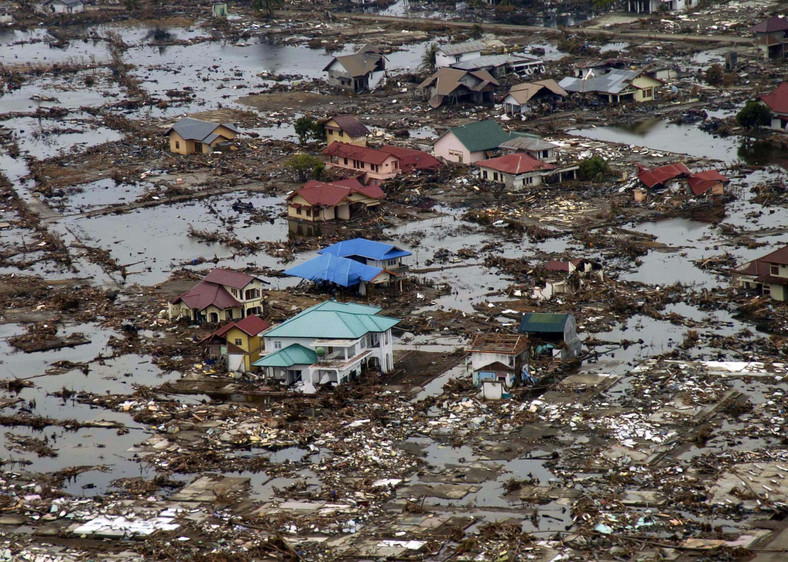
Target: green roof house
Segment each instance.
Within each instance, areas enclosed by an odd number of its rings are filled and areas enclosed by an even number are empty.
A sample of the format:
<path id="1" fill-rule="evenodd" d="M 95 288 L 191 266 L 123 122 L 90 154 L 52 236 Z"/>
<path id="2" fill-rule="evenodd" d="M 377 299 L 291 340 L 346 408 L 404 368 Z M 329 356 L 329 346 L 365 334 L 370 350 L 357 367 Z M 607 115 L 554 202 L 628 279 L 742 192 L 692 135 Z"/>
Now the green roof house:
<path id="1" fill-rule="evenodd" d="M 381 309 L 377 307 L 329 300 L 311 307 L 266 332 L 263 336 L 267 354 L 256 362 L 254 366 L 265 367 L 267 379 L 297 385 L 305 392 L 315 392 L 318 386 L 326 384 L 340 384 L 359 376 L 365 367 L 388 373 L 393 367 L 393 341 L 391 329 L 399 323 L 398 319 L 378 315 Z"/>
<path id="2" fill-rule="evenodd" d="M 435 143 L 433 147 L 433 155 L 446 161 L 469 164 L 489 158 L 492 151 L 496 151 L 500 145 L 519 135 L 504 131 L 496 121 L 490 120 L 474 122 L 452 128 L 445 132 Z"/>
<path id="3" fill-rule="evenodd" d="M 554 356 L 559 356 L 563 359 L 570 359 L 578 356 L 581 352 L 582 344 L 577 334 L 577 325 L 574 316 L 570 314 L 550 313 L 528 313 L 523 317 L 518 332 L 529 336 L 530 341 L 545 342 L 552 345 L 554 349 Z"/>

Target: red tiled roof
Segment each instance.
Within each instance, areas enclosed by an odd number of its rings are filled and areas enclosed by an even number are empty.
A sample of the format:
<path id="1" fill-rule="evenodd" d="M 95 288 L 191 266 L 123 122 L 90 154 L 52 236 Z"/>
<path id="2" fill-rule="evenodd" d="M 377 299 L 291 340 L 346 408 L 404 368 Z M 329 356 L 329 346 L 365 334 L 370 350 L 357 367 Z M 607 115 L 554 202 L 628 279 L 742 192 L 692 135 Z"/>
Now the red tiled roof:
<path id="1" fill-rule="evenodd" d="M 257 278 L 240 272 L 217 268 L 210 272 L 204 279 L 204 281 L 221 285 L 228 286 L 239 289 L 243 288 Z"/>
<path id="2" fill-rule="evenodd" d="M 758 259 L 757 261 L 772 264 L 784 265 L 788 265 L 788 245 L 784 246 L 784 247 L 777 250 Z"/>
<path id="3" fill-rule="evenodd" d="M 290 194 L 287 199 L 288 201 L 297 195 L 301 196 L 304 199 L 312 206 L 334 207 L 343 201 L 350 195 L 357 192 L 374 199 L 381 199 L 386 196 L 379 186 L 372 185 L 364 186 L 353 177 L 352 182 L 348 180 L 341 181 L 354 186 L 353 187 L 340 185 L 340 182 L 330 183 L 321 182 L 316 180 L 311 180 L 305 184 L 302 188 Z"/>
<path id="4" fill-rule="evenodd" d="M 250 336 L 256 336 L 265 330 L 270 327 L 270 323 L 253 314 L 235 323 L 235 327 L 244 332 Z"/>
<path id="5" fill-rule="evenodd" d="M 301 188 L 288 196 L 288 200 L 292 199 L 296 194 L 300 196 L 313 206 L 333 207 L 340 203 L 351 193 L 351 189 L 346 187 L 314 180 L 310 180 Z"/>
<path id="6" fill-rule="evenodd" d="M 771 93 L 763 95 L 760 99 L 774 112 L 780 114 L 788 114 L 788 82 L 783 82 Z"/>
<path id="7" fill-rule="evenodd" d="M 701 195 L 720 182 L 724 184 L 728 182 L 727 178 L 715 170 L 707 170 L 690 175 L 688 179 L 689 187 L 695 195 Z"/>
<path id="8" fill-rule="evenodd" d="M 389 153 L 366 147 L 362 147 L 336 141 L 330 144 L 322 153 L 327 156 L 346 158 L 372 164 L 379 165 L 392 156 Z"/>
<path id="9" fill-rule="evenodd" d="M 407 172 L 418 170 L 436 170 L 440 168 L 441 162 L 431 155 L 421 151 L 392 145 L 384 145 L 381 150 L 393 155 L 399 159 L 400 163 L 400 168 Z"/>
<path id="10" fill-rule="evenodd" d="M 638 166 L 638 178 L 649 188 L 662 184 L 670 180 L 684 175 L 689 176 L 692 172 L 681 162 L 650 169 Z"/>
<path id="11" fill-rule="evenodd" d="M 362 137 L 368 135 L 370 132 L 366 126 L 362 123 L 353 115 L 337 115 L 331 119 L 337 124 L 340 129 L 346 133 L 352 138 Z"/>
<path id="12" fill-rule="evenodd" d="M 788 285 L 788 279 L 783 277 L 779 277 L 773 276 L 769 274 L 765 274 L 760 276 L 756 279 L 758 282 L 772 284 L 784 285 Z"/>
<path id="13" fill-rule="evenodd" d="M 763 21 L 751 28 L 752 31 L 758 33 L 769 33 L 777 31 L 788 31 L 788 20 L 785 19 L 778 16 L 773 16 Z"/>
<path id="14" fill-rule="evenodd" d="M 512 153 L 507 155 L 482 161 L 475 163 L 479 166 L 511 174 L 518 174 L 542 170 L 554 169 L 555 166 L 536 159 L 525 153 Z"/>
<path id="15" fill-rule="evenodd" d="M 191 309 L 203 310 L 212 305 L 221 310 L 240 307 L 242 305 L 220 285 L 203 280 L 190 290 L 175 299 L 172 303 L 175 304 L 182 302 Z"/>
<path id="16" fill-rule="evenodd" d="M 340 180 L 336 180 L 331 182 L 333 185 L 337 185 L 353 189 L 357 189 L 363 187 L 363 183 L 356 177 L 349 178 L 345 178 Z"/>

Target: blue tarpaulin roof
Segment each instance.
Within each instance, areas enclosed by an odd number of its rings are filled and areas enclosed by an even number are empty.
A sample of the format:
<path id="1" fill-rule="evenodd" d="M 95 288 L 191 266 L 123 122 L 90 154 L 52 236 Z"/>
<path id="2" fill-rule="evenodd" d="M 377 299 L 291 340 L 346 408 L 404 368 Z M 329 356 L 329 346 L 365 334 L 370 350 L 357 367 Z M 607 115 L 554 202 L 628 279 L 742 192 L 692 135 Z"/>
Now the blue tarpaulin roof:
<path id="1" fill-rule="evenodd" d="M 377 260 L 389 260 L 412 255 L 411 252 L 405 251 L 390 244 L 369 240 L 362 238 L 357 238 L 336 243 L 318 251 L 319 254 L 331 254 L 341 257 L 360 257 Z"/>
<path id="2" fill-rule="evenodd" d="M 339 257 L 329 253 L 320 255 L 313 259 L 285 271 L 286 275 L 294 276 L 317 282 L 331 282 L 346 287 L 356 286 L 362 281 L 368 282 L 378 276 L 383 270 L 379 268 L 366 265 L 351 259 Z"/>

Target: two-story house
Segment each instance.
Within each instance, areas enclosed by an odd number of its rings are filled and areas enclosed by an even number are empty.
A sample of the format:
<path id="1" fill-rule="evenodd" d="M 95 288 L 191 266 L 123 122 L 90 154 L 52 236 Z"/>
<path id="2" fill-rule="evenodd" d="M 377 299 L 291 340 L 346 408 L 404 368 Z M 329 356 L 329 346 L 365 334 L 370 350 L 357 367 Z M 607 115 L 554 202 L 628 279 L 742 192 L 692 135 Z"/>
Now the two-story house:
<path id="1" fill-rule="evenodd" d="M 373 90 L 385 76 L 385 67 L 386 59 L 377 47 L 366 44 L 355 54 L 337 56 L 322 70 L 328 73 L 327 81 L 330 86 L 353 93 L 357 93 L 368 90 Z"/>
<path id="2" fill-rule="evenodd" d="M 377 307 L 329 300 L 311 307 L 263 334 L 266 355 L 253 364 L 265 368 L 267 380 L 276 380 L 286 384 L 302 384 L 302 390 L 308 393 L 315 392 L 318 386 L 329 384 L 335 385 L 344 383 L 360 375 L 365 367 L 387 372 L 393 369 L 393 343 L 392 328 L 399 323 L 399 319 L 378 315 L 381 309 Z"/>
<path id="3" fill-rule="evenodd" d="M 779 301 L 788 301 L 788 245 L 750 262 L 745 267 L 736 271 L 736 280 L 738 285 L 748 288 L 760 290 L 763 294 L 767 294 L 773 299 Z"/>
<path id="4" fill-rule="evenodd" d="M 261 334 L 270 327 L 270 323 L 251 313 L 241 320 L 230 322 L 205 338 L 199 343 L 208 349 L 209 357 L 226 357 L 228 371 L 234 371 L 245 372 L 249 371 L 253 363 L 259 359 L 262 351 L 262 341 Z"/>
<path id="5" fill-rule="evenodd" d="M 755 25 L 751 30 L 754 34 L 756 47 L 764 59 L 785 59 L 788 54 L 788 48 L 785 47 L 788 42 L 788 20 L 778 16 L 773 16 Z"/>
<path id="6" fill-rule="evenodd" d="M 501 382 L 507 388 L 511 387 L 517 380 L 524 380 L 523 376 L 527 376 L 527 355 L 529 348 L 528 337 L 518 334 L 482 333 L 476 335 L 466 350 L 470 355 L 469 367 L 472 372 L 472 378 L 475 386 L 482 386 L 485 381 Z"/>
<path id="7" fill-rule="evenodd" d="M 336 141 L 359 146 L 367 146 L 367 137 L 370 133 L 369 129 L 353 115 L 338 115 L 329 119 L 324 125 L 326 133 L 326 139 L 328 146 Z"/>
<path id="8" fill-rule="evenodd" d="M 322 153 L 327 159 L 327 164 L 332 167 L 349 170 L 358 173 L 362 183 L 377 185 L 400 174 L 399 159 L 392 154 L 379 150 L 366 147 L 356 146 L 342 142 L 332 142 Z"/>
<path id="9" fill-rule="evenodd" d="M 263 307 L 263 286 L 268 283 L 256 277 L 235 271 L 217 268 L 212 271 L 201 281 L 191 289 L 169 303 L 169 317 L 174 320 L 183 318 L 200 323 L 206 322 L 215 323 L 225 320 L 241 319 L 251 314 L 261 314 Z"/>

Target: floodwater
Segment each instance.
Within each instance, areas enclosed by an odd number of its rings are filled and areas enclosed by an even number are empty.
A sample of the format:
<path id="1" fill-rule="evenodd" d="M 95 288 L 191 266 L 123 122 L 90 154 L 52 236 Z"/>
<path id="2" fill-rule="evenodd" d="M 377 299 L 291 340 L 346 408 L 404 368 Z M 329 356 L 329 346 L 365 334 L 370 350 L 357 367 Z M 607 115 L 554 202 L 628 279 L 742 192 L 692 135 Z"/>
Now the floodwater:
<path id="1" fill-rule="evenodd" d="M 102 468 L 83 472 L 65 482 L 63 491 L 78 496 L 90 496 L 104 494 L 116 479 L 130 477 L 153 477 L 154 471 L 137 461 L 129 449 L 150 436 L 151 432 L 137 425 L 128 413 L 80 403 L 73 398 L 58 398 L 52 394 L 63 390 L 120 396 L 132 394 L 136 385 L 157 386 L 178 375 L 162 373 L 149 356 L 127 355 L 109 359 L 101 359 L 113 353 L 107 344 L 111 335 L 118 335 L 95 324 L 68 325 L 60 329 L 60 335 L 82 333 L 91 340 L 87 345 L 41 352 L 25 353 L 11 347 L 7 338 L 24 333 L 23 326 L 16 324 L 0 324 L 0 370 L 11 377 L 26 379 L 35 385 L 30 388 L 24 388 L 17 394 L 0 391 L 0 399 L 22 399 L 2 409 L 2 415 L 10 416 L 28 410 L 32 415 L 62 420 L 65 426 L 56 425 L 37 430 L 23 426 L 5 426 L 0 441 L 0 451 L 12 469 L 38 473 L 53 473 L 70 467 L 97 466 Z M 56 451 L 56 457 L 39 456 L 35 453 L 15 450 L 11 440 L 15 437 L 40 439 Z M 79 429 L 68 428 L 68 420 L 80 422 L 105 422 L 113 427 L 87 427 Z M 53 370 L 51 366 L 60 362 L 78 363 L 86 366 Z M 128 432 L 119 433 L 117 427 L 124 427 Z"/>
<path id="2" fill-rule="evenodd" d="M 764 162 L 764 153 L 756 154 L 744 147 L 743 138 L 736 136 L 724 137 L 714 136 L 702 130 L 693 124 L 674 124 L 663 118 L 656 117 L 631 125 L 615 125 L 585 129 L 577 129 L 566 131 L 570 134 L 603 141 L 621 143 L 649 148 L 655 150 L 678 153 L 703 158 L 718 160 L 730 165 L 739 162 L 757 165 L 772 163 L 784 166 L 788 165 L 788 150 L 773 149 L 769 158 L 770 162 Z"/>

